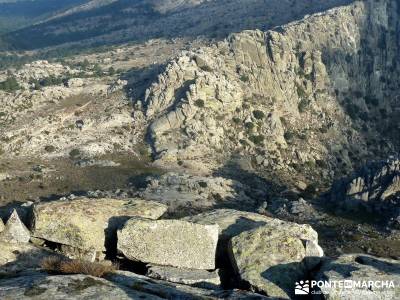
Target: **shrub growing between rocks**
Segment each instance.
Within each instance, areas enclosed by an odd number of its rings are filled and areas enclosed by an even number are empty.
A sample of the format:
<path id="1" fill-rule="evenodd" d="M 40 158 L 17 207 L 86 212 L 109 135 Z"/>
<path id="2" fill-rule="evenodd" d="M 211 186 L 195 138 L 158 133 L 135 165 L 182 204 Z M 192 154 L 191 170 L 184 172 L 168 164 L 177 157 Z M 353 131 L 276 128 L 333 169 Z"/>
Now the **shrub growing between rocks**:
<path id="1" fill-rule="evenodd" d="M 71 260 L 58 256 L 50 256 L 43 259 L 40 264 L 43 269 L 50 273 L 65 274 L 79 274 L 90 275 L 96 277 L 102 277 L 117 270 L 117 265 L 106 265 L 102 263 L 92 262 L 81 260 Z"/>

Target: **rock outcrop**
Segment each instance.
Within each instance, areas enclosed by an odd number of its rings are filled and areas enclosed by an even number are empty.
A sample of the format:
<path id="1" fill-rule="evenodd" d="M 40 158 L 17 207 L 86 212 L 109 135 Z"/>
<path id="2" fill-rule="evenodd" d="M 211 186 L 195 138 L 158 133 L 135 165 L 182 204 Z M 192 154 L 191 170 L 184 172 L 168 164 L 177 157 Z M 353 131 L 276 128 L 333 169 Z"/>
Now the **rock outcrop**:
<path id="1" fill-rule="evenodd" d="M 18 273 L 30 271 L 39 269 L 42 259 L 51 255 L 55 255 L 51 251 L 41 248 L 35 246 L 31 244 L 25 243 L 11 243 L 0 241 L 0 277 L 4 276 L 5 277 L 17 276 Z"/>
<path id="2" fill-rule="evenodd" d="M 355 210 L 359 208 L 365 208 L 376 211 L 388 211 L 394 208 L 400 208 L 400 161 L 397 157 L 393 157 L 386 160 L 370 163 L 358 170 L 351 176 L 338 181 L 334 184 L 331 193 L 331 199 L 346 209 Z"/>
<path id="3" fill-rule="evenodd" d="M 219 238 L 218 253 L 219 257 L 226 257 L 228 253 L 228 243 L 232 238 L 237 236 L 242 233 L 263 227 L 273 232 L 285 234 L 290 234 L 304 240 L 312 241 L 318 244 L 318 234 L 308 225 L 301 225 L 277 219 L 254 213 L 229 209 L 218 209 L 213 211 L 207 212 L 193 216 L 183 218 L 183 220 L 206 225 L 217 224 L 219 228 Z"/>
<path id="4" fill-rule="evenodd" d="M 204 299 L 230 299 L 234 300 L 245 299 L 256 300 L 271 299 L 262 295 L 244 291 L 242 290 L 212 290 L 190 287 L 190 286 L 173 283 L 168 283 L 154 279 L 150 279 L 147 277 L 138 275 L 130 272 L 120 271 L 107 277 L 108 280 L 123 286 L 136 289 L 154 295 L 162 295 L 163 298 L 172 299 L 198 299 L 196 298 Z"/>
<path id="5" fill-rule="evenodd" d="M 151 265 L 148 269 L 146 276 L 157 279 L 177 283 L 200 287 L 209 288 L 219 288 L 221 282 L 220 277 L 217 270 L 212 272 L 204 270 L 176 268 L 167 266 L 163 266 Z"/>
<path id="6" fill-rule="evenodd" d="M 75 299 L 79 300 L 88 299 L 99 299 L 103 300 L 114 299 L 128 300 L 135 299 L 146 299 L 150 300 L 167 299 L 207 299 L 214 300 L 223 298 L 227 298 L 235 300 L 246 299 L 262 300 L 268 298 L 263 296 L 243 291 L 226 291 L 222 290 L 216 291 L 190 287 L 182 285 L 174 285 L 152 279 L 129 272 L 123 272 L 121 271 L 104 279 L 85 275 L 66 275 L 62 276 L 48 275 L 41 273 L 30 273 L 17 277 L 1 280 L 0 285 L 0 299 L 7 299 Z"/>
<path id="7" fill-rule="evenodd" d="M 33 235 L 39 238 L 60 244 L 84 250 L 89 250 L 97 252 L 105 251 L 107 247 L 115 247 L 116 230 L 123 225 L 125 221 L 131 217 L 140 217 L 152 219 L 156 219 L 163 215 L 167 209 L 165 205 L 155 202 L 137 199 L 130 199 L 122 200 L 105 198 L 99 199 L 80 198 L 72 200 L 62 200 L 44 203 L 40 203 L 34 206 L 33 213 Z"/>
<path id="8" fill-rule="evenodd" d="M 376 157 L 375 150 L 384 155 L 397 146 L 398 110 L 396 83 L 400 73 L 397 64 L 392 64 L 399 50 L 395 29 L 399 26 L 398 1 L 386 0 L 382 1 L 356 1 L 348 6 L 336 8 L 266 32 L 258 31 L 246 31 L 231 35 L 226 41 L 185 53 L 169 64 L 165 71 L 147 91 L 144 102 L 145 112 L 151 123 L 149 130 L 153 145 L 154 152 L 160 160 L 168 164 L 180 162 L 199 161 L 212 168 L 217 168 L 234 154 L 250 157 L 251 162 L 258 170 L 278 173 L 280 181 L 289 181 L 289 177 L 303 178 L 307 184 L 313 175 L 330 180 L 334 175 L 333 170 L 349 170 L 358 163 L 361 157 Z"/>
<path id="9" fill-rule="evenodd" d="M 222 264 L 226 264 L 226 258 L 230 257 L 230 262 L 241 279 L 251 285 L 255 290 L 260 291 L 272 297 L 281 297 L 286 298 L 290 296 L 293 282 L 306 276 L 307 272 L 317 265 L 324 252 L 318 244 L 318 234 L 308 225 L 300 225 L 249 212 L 245 212 L 228 209 L 221 209 L 184 218 L 186 220 L 202 224 L 218 224 L 219 228 L 218 261 Z"/>
<path id="10" fill-rule="evenodd" d="M 161 265 L 166 265 L 183 268 L 200 269 L 211 270 L 215 269 L 215 256 L 218 239 L 218 225 L 201 225 L 178 220 L 159 220 L 155 221 L 133 218 L 126 223 L 122 229 L 118 231 L 118 250 L 124 254 L 129 259 L 137 261 Z"/>
<path id="11" fill-rule="evenodd" d="M 321 288 L 321 292 L 324 293 L 326 299 L 341 299 L 345 298 L 350 300 L 363 299 L 398 299 L 400 296 L 400 273 L 399 275 L 400 266 L 399 262 L 395 260 L 379 258 L 362 254 L 348 254 L 333 260 L 328 260 L 324 262 L 316 278 L 318 280 L 335 282 L 346 281 L 352 286 L 346 285 L 338 285 L 330 287 L 325 285 Z"/>
<path id="12" fill-rule="evenodd" d="M 31 235 L 30 232 L 22 222 L 20 219 L 16 210 L 15 209 L 9 218 L 5 226 L 3 231 L 0 232 L 0 241 L 3 241 L 13 243 L 28 243 Z"/>
<path id="13" fill-rule="evenodd" d="M 293 282 L 305 278 L 309 265 L 307 259 L 317 259 L 324 254 L 322 250 L 314 251 L 320 248 L 317 243 L 316 233 L 310 226 L 306 225 L 301 226 L 293 224 L 286 224 L 278 227 L 268 226 L 268 224 L 255 229 L 241 233 L 231 239 L 229 245 L 230 257 L 234 268 L 242 280 L 248 283 L 256 290 L 262 292 L 271 297 L 284 298 L 290 299 L 292 295 Z M 315 266 L 314 262 L 311 266 Z"/>

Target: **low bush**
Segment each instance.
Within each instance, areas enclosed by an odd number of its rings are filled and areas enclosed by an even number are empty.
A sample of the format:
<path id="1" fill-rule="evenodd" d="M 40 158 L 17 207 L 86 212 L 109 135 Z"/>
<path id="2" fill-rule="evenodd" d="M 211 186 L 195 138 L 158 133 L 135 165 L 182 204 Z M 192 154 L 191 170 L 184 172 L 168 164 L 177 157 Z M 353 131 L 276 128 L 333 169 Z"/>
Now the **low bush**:
<path id="1" fill-rule="evenodd" d="M 5 81 L 1 82 L 0 83 L 0 90 L 2 90 L 6 92 L 13 92 L 21 89 L 21 87 L 15 77 L 11 76 L 12 77 L 8 77 Z"/>
<path id="2" fill-rule="evenodd" d="M 68 259 L 58 256 L 50 256 L 43 259 L 40 264 L 42 268 L 46 271 L 50 273 L 63 274 L 79 274 L 90 275 L 96 277 L 102 277 L 117 270 L 117 266 L 112 264 L 108 265 L 103 263 L 91 262 L 83 260 L 72 260 Z"/>
<path id="3" fill-rule="evenodd" d="M 196 106 L 200 108 L 204 108 L 205 107 L 205 103 L 204 100 L 200 99 L 199 99 L 195 101 L 195 106 Z"/>
<path id="4" fill-rule="evenodd" d="M 254 135 L 249 137 L 250 141 L 257 145 L 259 145 L 263 143 L 265 138 L 264 137 L 263 135 Z"/>
<path id="5" fill-rule="evenodd" d="M 263 111 L 259 110 L 255 110 L 254 112 L 253 110 L 253 115 L 256 119 L 261 120 L 265 118 L 265 115 Z"/>

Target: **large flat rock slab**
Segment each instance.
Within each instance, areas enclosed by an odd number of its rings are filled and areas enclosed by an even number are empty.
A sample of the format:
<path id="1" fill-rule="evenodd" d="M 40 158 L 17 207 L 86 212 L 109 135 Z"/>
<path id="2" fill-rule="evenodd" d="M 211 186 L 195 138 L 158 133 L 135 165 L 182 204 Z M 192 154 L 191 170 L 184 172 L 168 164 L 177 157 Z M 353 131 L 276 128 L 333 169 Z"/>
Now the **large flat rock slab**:
<path id="1" fill-rule="evenodd" d="M 3 276 L 9 276 L 26 270 L 39 268 L 41 263 L 42 259 L 46 257 L 55 254 L 45 249 L 40 248 L 28 243 L 15 243 L 1 242 L 0 240 L 0 278 Z"/>
<path id="2" fill-rule="evenodd" d="M 108 275 L 105 279 L 84 275 L 50 275 L 43 273 L 33 272 L 6 279 L 0 280 L 0 299 L 15 299 L 28 300 L 35 299 L 68 299 L 79 300 L 98 299 L 105 300 L 114 299 L 123 300 L 142 299 L 146 300 L 173 299 L 191 300 L 192 299 L 205 299 L 214 300 L 218 299 L 247 300 L 259 300 L 268 299 L 267 297 L 249 292 L 236 290 L 211 290 L 170 283 L 150 278 L 125 271 L 118 271 L 113 274 Z"/>
<path id="3" fill-rule="evenodd" d="M 164 205 L 156 202 L 137 199 L 130 199 L 122 200 L 105 198 L 99 199 L 80 198 L 80 199 L 56 201 L 52 202 L 42 203 L 35 205 L 33 211 L 33 236 L 46 240 L 82 249 L 91 249 L 97 251 L 104 251 L 106 243 L 115 239 L 116 231 L 125 221 L 131 217 L 140 217 L 152 219 L 156 219 L 163 215 L 168 208 Z"/>
<path id="4" fill-rule="evenodd" d="M 107 279 L 121 286 L 124 286 L 150 294 L 155 295 L 160 295 L 164 299 L 182 299 L 186 300 L 197 299 L 207 299 L 214 300 L 212 299 L 249 300 L 258 300 L 271 299 L 262 295 L 246 291 L 240 290 L 205 289 L 184 285 L 177 283 L 173 283 L 155 279 L 125 271 L 118 271 L 106 277 Z"/>
<path id="5" fill-rule="evenodd" d="M 205 225 L 214 224 L 218 224 L 219 228 L 219 233 L 218 256 L 223 259 L 228 255 L 228 243 L 230 239 L 244 232 L 261 227 L 268 228 L 268 232 L 284 232 L 297 237 L 302 240 L 315 242 L 308 248 L 311 250 L 311 246 L 318 243 L 318 234 L 308 225 L 302 225 L 273 218 L 256 213 L 241 211 L 230 209 L 219 209 L 192 216 L 186 217 L 182 219 L 187 221 Z"/>
<path id="6" fill-rule="evenodd" d="M 0 281 L 0 299 L 18 299 L 22 300 L 27 299 L 72 299 L 76 300 L 91 299 L 96 299 L 107 300 L 112 299 L 125 300 L 140 299 L 157 300 L 163 298 L 153 294 L 148 294 L 121 286 L 115 284 L 104 279 L 83 275 L 65 275 L 53 276 L 37 273 L 27 275 Z"/>
<path id="7" fill-rule="evenodd" d="M 178 268 L 166 266 L 151 265 L 148 270 L 146 275 L 149 277 L 162 280 L 178 283 L 200 287 L 209 288 L 218 288 L 221 283 L 220 277 L 217 271 L 213 271 L 190 269 Z"/>
<path id="8" fill-rule="evenodd" d="M 347 281 L 352 283 L 351 287 L 347 288 L 343 285 L 330 286 L 323 286 L 319 289 L 324 294 L 324 298 L 329 300 L 338 299 L 357 300 L 361 299 L 368 300 L 400 299 L 400 262 L 397 260 L 385 259 L 362 254 L 350 254 L 343 255 L 336 259 L 324 261 L 319 272 L 316 277 L 316 280 L 329 281 Z M 394 286 L 384 285 L 375 285 L 384 282 L 392 282 Z M 373 282 L 373 286 L 369 287 L 367 282 Z M 353 285 L 360 282 L 360 286 Z"/>
<path id="9" fill-rule="evenodd" d="M 128 221 L 121 230 L 118 231 L 118 250 L 124 254 L 129 259 L 149 263 L 161 265 L 166 265 L 183 268 L 202 269 L 215 269 L 215 256 L 218 238 L 218 225 L 201 225 L 179 220 L 159 220 L 155 221 L 137 218 L 133 218 Z"/>

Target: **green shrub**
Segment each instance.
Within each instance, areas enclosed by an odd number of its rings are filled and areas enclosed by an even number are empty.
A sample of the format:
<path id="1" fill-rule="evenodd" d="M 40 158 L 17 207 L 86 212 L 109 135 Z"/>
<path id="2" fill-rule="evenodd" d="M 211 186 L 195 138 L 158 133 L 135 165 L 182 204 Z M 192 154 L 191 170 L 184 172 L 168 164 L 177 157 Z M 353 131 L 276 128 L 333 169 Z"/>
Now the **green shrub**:
<path id="1" fill-rule="evenodd" d="M 203 101 L 205 100 L 200 99 L 196 100 L 194 104 L 196 104 L 194 105 L 200 108 L 204 108 L 205 106 L 205 102 Z"/>
<path id="2" fill-rule="evenodd" d="M 246 122 L 245 124 L 245 128 L 249 130 L 255 129 L 253 128 L 255 127 L 254 123 L 250 122 Z"/>
<path id="3" fill-rule="evenodd" d="M 250 107 L 250 105 L 246 103 L 243 103 L 242 106 L 243 109 L 249 109 Z"/>
<path id="4" fill-rule="evenodd" d="M 294 133 L 290 131 L 287 131 L 284 133 L 284 137 L 286 141 L 289 141 L 293 139 L 294 137 Z"/>
<path id="5" fill-rule="evenodd" d="M 246 140 L 242 139 L 240 139 L 239 142 L 241 145 L 246 146 L 248 145 L 248 142 Z"/>
<path id="6" fill-rule="evenodd" d="M 108 74 L 112 76 L 113 75 L 116 73 L 115 69 L 112 67 L 111 66 L 108 70 Z"/>
<path id="7" fill-rule="evenodd" d="M 258 145 L 262 144 L 264 142 L 265 138 L 263 135 L 253 135 L 251 136 L 250 136 L 249 140 L 255 144 Z"/>
<path id="8" fill-rule="evenodd" d="M 79 149 L 74 149 L 72 150 L 71 150 L 69 154 L 70 158 L 76 158 L 80 156 L 80 154 L 81 154 Z"/>
<path id="9" fill-rule="evenodd" d="M 240 80 L 244 82 L 248 82 L 249 80 L 249 76 L 247 75 L 241 75 Z"/>
<path id="10" fill-rule="evenodd" d="M 201 67 L 200 65 L 200 69 L 206 72 L 212 72 L 213 70 L 210 66 L 206 65 L 202 65 Z"/>
<path id="11" fill-rule="evenodd" d="M 359 109 L 357 105 L 350 103 L 346 105 L 346 110 L 351 119 L 353 119 L 353 120 L 357 118 L 358 113 Z"/>
<path id="12" fill-rule="evenodd" d="M 306 110 L 309 104 L 309 101 L 308 100 L 303 98 L 303 100 L 302 98 L 298 105 L 298 108 L 300 113 L 304 113 Z"/>
<path id="13" fill-rule="evenodd" d="M 239 124 L 241 121 L 241 119 L 237 117 L 235 117 L 232 119 L 235 124 Z"/>
<path id="14" fill-rule="evenodd" d="M 46 152 L 51 153 L 55 151 L 57 149 L 52 145 L 46 145 L 44 149 L 45 149 Z"/>
<path id="15" fill-rule="evenodd" d="M 367 96 L 363 99 L 365 99 L 366 104 L 376 106 L 380 105 L 379 104 L 379 99 L 375 98 L 377 97 L 369 96 Z"/>
<path id="16" fill-rule="evenodd" d="M 21 89 L 21 87 L 18 82 L 14 76 L 10 76 L 12 77 L 8 77 L 5 81 L 1 82 L 0 83 L 0 90 L 6 91 L 7 92 L 11 92 L 16 91 Z"/>
<path id="17" fill-rule="evenodd" d="M 297 85 L 297 93 L 299 98 L 307 98 L 307 94 L 305 90 L 301 85 Z"/>
<path id="18" fill-rule="evenodd" d="M 253 110 L 253 115 L 256 119 L 260 120 L 265 118 L 265 115 L 263 111 L 259 110 L 255 110 L 254 112 Z"/>

